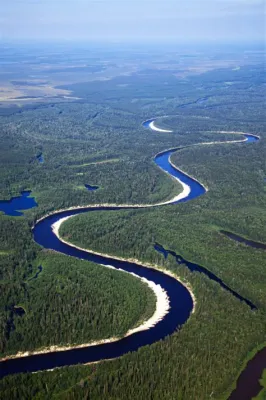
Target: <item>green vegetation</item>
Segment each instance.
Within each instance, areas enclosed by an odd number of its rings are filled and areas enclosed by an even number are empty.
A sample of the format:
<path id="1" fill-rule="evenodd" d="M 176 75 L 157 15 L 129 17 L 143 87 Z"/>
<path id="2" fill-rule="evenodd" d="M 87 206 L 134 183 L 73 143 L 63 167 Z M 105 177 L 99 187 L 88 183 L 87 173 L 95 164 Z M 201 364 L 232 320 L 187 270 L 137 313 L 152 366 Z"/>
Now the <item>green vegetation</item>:
<path id="1" fill-rule="evenodd" d="M 265 251 L 251 248 L 230 240 L 219 233 L 219 229 L 231 230 L 255 240 L 266 242 L 266 230 L 263 217 L 266 206 L 266 199 L 264 195 L 262 173 L 265 163 L 266 145 L 262 142 L 244 145 L 235 144 L 194 147 L 177 152 L 172 158 L 176 165 L 189 172 L 210 188 L 206 195 L 194 201 L 175 206 L 144 210 L 116 211 L 84 214 L 68 220 L 62 225 L 61 232 L 65 238 L 83 247 L 118 255 L 125 257 L 131 257 L 161 265 L 164 261 L 163 256 L 154 251 L 153 244 L 157 242 L 181 255 L 187 260 L 195 262 L 208 268 L 222 279 L 228 285 L 260 307 L 266 309 L 264 276 L 265 270 Z"/>
<path id="2" fill-rule="evenodd" d="M 169 70 L 141 69 L 141 73 L 121 76 L 109 80 L 79 83 L 62 87 L 81 99 L 75 102 L 60 101 L 28 107 L 1 109 L 0 150 L 0 199 L 8 199 L 26 188 L 31 189 L 39 204 L 38 208 L 26 211 L 25 217 L 13 218 L 0 215 L 1 349 L 3 355 L 53 344 L 80 343 L 116 335 L 122 335 L 154 310 L 154 298 L 146 286 L 132 276 L 40 249 L 32 240 L 31 230 L 32 222 L 47 212 L 70 206 L 100 203 L 155 203 L 172 197 L 182 188 L 156 167 L 152 159 L 156 153 L 168 148 L 216 140 L 235 140 L 236 136 L 215 133 L 219 131 L 244 131 L 262 135 L 260 143 L 189 147 L 172 155 L 172 161 L 208 186 L 209 192 L 204 196 L 188 203 L 154 209 L 92 213 L 75 217 L 63 224 L 60 233 L 68 240 L 91 249 L 128 258 L 132 257 L 169 269 L 191 284 L 198 303 L 195 312 L 183 328 L 166 339 L 116 360 L 91 366 L 80 366 L 33 374 L 24 374 L 7 377 L 0 382 L 2 399 L 85 399 L 169 399 L 186 400 L 225 399 L 239 373 L 248 354 L 265 342 L 265 252 L 239 244 L 219 234 L 219 229 L 230 230 L 251 239 L 266 242 L 265 213 L 265 161 L 266 155 L 265 134 L 263 68 L 256 63 L 236 71 L 225 69 L 179 79 Z M 171 257 L 167 260 L 152 247 L 155 241 L 214 272 L 228 285 L 258 306 L 258 311 L 254 312 L 201 274 L 189 272 L 185 266 L 176 264 Z M 174 129 L 174 134 L 162 134 L 143 129 L 140 123 L 154 115 L 171 115 L 157 122 L 161 126 Z M 93 192 L 79 189 L 90 183 L 100 186 L 101 190 Z M 22 316 L 14 315 L 12 307 L 21 305 L 27 312 Z M 45 162 L 41 165 L 36 158 L 42 152 Z M 33 280 L 39 265 L 43 266 L 42 272 Z M 184 109 L 178 107 L 185 103 L 194 103 Z M 202 102 L 194 102 L 203 97 L 209 97 Z"/>
<path id="3" fill-rule="evenodd" d="M 3 355 L 24 351 L 38 349 L 45 346 L 88 343 L 89 341 L 116 336 L 122 336 L 128 330 L 153 314 L 155 307 L 155 297 L 148 287 L 138 279 L 128 274 L 115 271 L 90 263 L 47 251 L 41 251 L 31 238 L 31 231 L 27 221 L 23 218 L 14 218 L 2 216 L 0 226 L 1 245 L 0 272 L 1 307 L 0 321 L 2 328 L 0 338 L 0 350 Z M 26 312 L 22 317 L 14 313 L 14 306 L 22 305 Z M 38 270 L 38 265 L 42 265 L 43 269 L 36 279 L 32 279 Z M 56 325 L 61 329 L 54 329 Z M 121 287 L 126 289 L 121 291 Z"/>
<path id="4" fill-rule="evenodd" d="M 40 264 L 43 268 L 37 279 L 32 279 L 32 274 L 25 275 L 20 283 L 23 288 L 23 293 L 19 292 L 9 284 L 3 284 L 3 291 L 2 304 L 6 306 L 6 311 L 2 316 L 2 322 L 9 318 L 9 330 L 2 332 L 1 343 L 1 352 L 7 354 L 13 354 L 19 351 L 30 351 L 55 344 L 62 345 L 84 344 L 94 340 L 103 339 L 115 336 L 122 336 L 131 328 L 140 324 L 142 320 L 147 319 L 153 314 L 155 307 L 155 296 L 145 284 L 133 276 L 73 258 L 49 252 L 42 252 L 35 261 L 36 265 Z M 23 306 L 25 313 L 21 318 L 13 310 L 15 305 Z M 123 287 L 123 292 L 119 289 Z"/>
<path id="5" fill-rule="evenodd" d="M 197 306 L 196 311 L 181 330 L 164 340 L 153 345 L 142 348 L 137 352 L 126 355 L 119 359 L 82 368 L 76 367 L 35 374 L 23 374 L 4 378 L 0 384 L 2 396 L 14 400 L 17 392 L 15 388 L 20 388 L 20 398 L 26 398 L 31 394 L 32 398 L 51 398 L 82 399 L 86 397 L 92 399 L 138 399 L 151 398 L 151 392 L 154 399 L 193 399 L 206 400 L 213 391 L 213 398 L 218 399 L 231 383 L 236 373 L 241 366 L 241 358 L 245 356 L 246 352 L 263 340 L 265 332 L 265 325 L 262 313 L 252 313 L 249 308 L 224 291 L 216 284 L 211 282 L 201 274 L 192 274 L 184 267 L 180 267 L 170 258 L 167 267 L 192 284 L 197 300 Z M 68 383 L 65 382 L 65 373 L 70 375 L 67 379 Z"/>
<path id="6" fill-rule="evenodd" d="M 74 165 L 73 168 L 85 167 L 85 166 L 97 164 L 102 164 L 106 163 L 119 162 L 119 159 L 117 158 L 112 158 L 114 159 L 110 159 L 104 160 L 96 161 L 89 163 L 87 163 L 79 165 Z"/>

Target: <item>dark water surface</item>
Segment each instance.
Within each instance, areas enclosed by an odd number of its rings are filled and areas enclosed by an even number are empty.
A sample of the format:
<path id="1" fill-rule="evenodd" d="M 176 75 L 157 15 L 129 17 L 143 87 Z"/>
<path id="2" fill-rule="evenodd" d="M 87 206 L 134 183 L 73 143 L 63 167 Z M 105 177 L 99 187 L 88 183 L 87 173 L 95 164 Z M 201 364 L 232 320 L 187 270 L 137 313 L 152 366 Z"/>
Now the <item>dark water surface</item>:
<path id="1" fill-rule="evenodd" d="M 254 248 L 266 250 L 266 244 L 250 240 L 244 238 L 238 235 L 228 231 L 222 230 L 220 230 L 220 233 L 237 242 L 242 243 L 246 245 Z"/>
<path id="2" fill-rule="evenodd" d="M 84 186 L 90 191 L 94 191 L 98 189 L 100 187 L 95 185 L 93 186 L 94 185 L 85 184 Z"/>
<path id="3" fill-rule="evenodd" d="M 61 242 L 53 233 L 51 227 L 53 223 L 66 216 L 79 214 L 83 212 L 96 212 L 99 210 L 117 210 L 117 208 L 105 207 L 96 207 L 89 210 L 84 209 L 62 212 L 44 219 L 36 225 L 33 232 L 35 241 L 46 248 L 53 249 L 67 255 L 104 265 L 110 265 L 138 275 L 159 284 L 167 291 L 170 301 L 170 312 L 166 315 L 164 319 L 157 324 L 151 329 L 134 334 L 117 342 L 103 344 L 86 348 L 43 354 L 21 358 L 8 360 L 0 363 L 1 372 L 1 376 L 21 372 L 31 372 L 63 366 L 114 358 L 118 357 L 131 351 L 135 351 L 142 346 L 151 344 L 173 333 L 178 327 L 186 322 L 191 312 L 193 306 L 193 302 L 190 294 L 184 286 L 173 278 L 153 269 L 143 267 L 134 263 L 117 260 L 107 257 L 95 255 L 72 247 Z"/>
<path id="4" fill-rule="evenodd" d="M 25 313 L 25 311 L 23 307 L 18 306 L 14 306 L 13 310 L 16 315 L 22 317 Z"/>
<path id="5" fill-rule="evenodd" d="M 52 225 L 63 217 L 72 216 L 86 212 L 109 211 L 123 209 L 131 209 L 124 207 L 86 207 L 75 210 L 62 211 L 47 217 L 37 223 L 33 230 L 34 241 L 46 249 L 52 249 L 67 255 L 104 265 L 110 265 L 118 269 L 134 273 L 158 284 L 167 292 L 170 304 L 170 311 L 162 320 L 149 330 L 139 332 L 115 342 L 77 349 L 29 356 L 0 362 L 0 376 L 23 372 L 32 372 L 64 366 L 115 358 L 136 350 L 143 346 L 152 344 L 173 333 L 188 320 L 193 307 L 193 302 L 189 291 L 178 281 L 162 272 L 130 262 L 117 260 L 111 257 L 100 256 L 74 248 L 60 241 L 52 231 Z M 180 148 L 163 152 L 155 157 L 155 162 L 159 167 L 190 187 L 190 193 L 181 200 L 171 203 L 190 201 L 205 193 L 205 188 L 198 182 L 172 166 L 169 162 L 169 156 Z M 248 304 L 251 308 L 255 307 L 252 303 L 240 296 L 225 285 L 215 275 L 209 277 L 217 281 L 234 295 Z M 198 265 L 186 262 L 186 265 L 197 270 Z M 176 255 L 177 262 L 185 262 L 181 257 Z M 168 251 L 160 247 L 166 258 Z M 152 120 L 142 123 L 147 127 Z"/>
<path id="6" fill-rule="evenodd" d="M 169 161 L 169 157 L 174 153 L 181 149 L 179 148 L 168 150 L 157 155 L 154 160 L 157 165 L 164 171 L 168 173 L 172 176 L 176 178 L 190 187 L 190 191 L 189 195 L 182 199 L 170 204 L 176 204 L 182 202 L 186 202 L 190 200 L 194 199 L 204 194 L 206 190 L 203 185 L 194 179 L 172 166 Z"/>
<path id="7" fill-rule="evenodd" d="M 158 341 L 173 333 L 177 329 L 186 322 L 193 308 L 193 302 L 190 293 L 183 285 L 173 278 L 159 271 L 144 267 L 134 263 L 114 259 L 110 257 L 99 256 L 72 247 L 60 241 L 52 231 L 52 225 L 63 217 L 76 215 L 86 212 L 109 211 L 123 209 L 123 207 L 87 207 L 79 209 L 59 212 L 47 217 L 36 224 L 33 230 L 34 240 L 43 247 L 47 249 L 52 249 L 67 255 L 104 265 L 109 265 L 138 275 L 161 285 L 167 293 L 170 301 L 170 311 L 163 319 L 151 329 L 137 333 L 113 343 L 108 343 L 84 348 L 30 356 L 7 360 L 0 363 L 0 376 L 4 376 L 9 374 L 23 372 L 31 372 L 69 365 L 74 365 L 80 363 L 86 363 L 105 359 L 109 359 L 118 357 L 129 352 L 135 351 L 139 348 L 145 345 L 149 345 Z M 171 150 L 160 154 L 155 159 L 156 164 L 165 171 L 189 185 L 191 190 L 188 196 L 180 201 L 187 201 L 197 197 L 206 192 L 204 187 L 199 183 L 170 165 L 168 159 L 175 150 Z"/>
<path id="8" fill-rule="evenodd" d="M 4 212 L 6 214 L 4 215 L 15 216 L 21 216 L 24 214 L 21 212 L 17 210 L 25 210 L 33 208 L 38 206 L 38 205 L 33 197 L 29 197 L 31 192 L 32 191 L 23 191 L 20 196 L 16 197 L 12 197 L 10 200 L 4 201 L 6 200 L 1 200 L 0 203 L 0 211 Z"/>
<path id="9" fill-rule="evenodd" d="M 262 388 L 259 381 L 261 379 L 264 369 L 266 369 L 266 348 L 264 348 L 256 354 L 248 363 L 246 367 L 241 374 L 237 381 L 237 386 L 235 390 L 231 394 L 228 400 L 250 400 L 254 397 L 258 395 Z"/>
<path id="10" fill-rule="evenodd" d="M 171 255 L 175 258 L 177 263 L 185 265 L 191 272 L 198 272 L 202 273 L 208 277 L 210 279 L 216 282 L 224 289 L 229 292 L 235 297 L 239 300 L 245 302 L 252 310 L 256 310 L 257 308 L 252 302 L 245 298 L 225 284 L 222 280 L 209 270 L 206 268 L 197 264 L 190 262 L 186 260 L 181 256 L 177 254 L 173 251 L 171 250 L 167 250 L 162 246 L 157 243 L 154 245 L 154 249 L 164 255 L 166 259 L 169 254 Z"/>

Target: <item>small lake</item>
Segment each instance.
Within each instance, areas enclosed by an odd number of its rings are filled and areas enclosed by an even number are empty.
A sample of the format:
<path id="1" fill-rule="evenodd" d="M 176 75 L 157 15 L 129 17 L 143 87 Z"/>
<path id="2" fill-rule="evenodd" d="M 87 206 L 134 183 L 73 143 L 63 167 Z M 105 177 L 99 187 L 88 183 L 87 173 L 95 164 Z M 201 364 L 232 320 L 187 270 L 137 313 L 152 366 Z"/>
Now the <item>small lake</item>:
<path id="1" fill-rule="evenodd" d="M 25 311 L 23 307 L 18 306 L 14 306 L 13 310 L 14 312 L 17 316 L 22 317 L 25 313 Z"/>
<path id="2" fill-rule="evenodd" d="M 100 188 L 98 187 L 100 186 L 86 184 L 84 185 L 86 189 L 90 191 L 94 191 Z"/>
<path id="3" fill-rule="evenodd" d="M 19 210 L 27 210 L 38 206 L 37 202 L 36 202 L 34 197 L 30 197 L 31 191 L 22 191 L 20 196 L 16 197 L 13 197 L 9 200 L 1 200 L 0 203 L 0 211 L 4 212 L 5 215 L 14 216 L 21 216 L 24 214 Z"/>
<path id="4" fill-rule="evenodd" d="M 36 157 L 40 164 L 41 162 L 41 164 L 44 163 L 44 158 L 42 153 Z"/>

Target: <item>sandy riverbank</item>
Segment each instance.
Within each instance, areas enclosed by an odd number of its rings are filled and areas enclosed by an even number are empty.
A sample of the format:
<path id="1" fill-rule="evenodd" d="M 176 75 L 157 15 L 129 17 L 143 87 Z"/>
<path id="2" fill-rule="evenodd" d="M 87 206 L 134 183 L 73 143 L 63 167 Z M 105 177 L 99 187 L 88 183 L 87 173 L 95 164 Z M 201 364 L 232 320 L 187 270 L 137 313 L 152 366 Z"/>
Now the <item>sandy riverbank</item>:
<path id="1" fill-rule="evenodd" d="M 154 313 L 151 318 L 144 322 L 139 326 L 128 331 L 125 336 L 128 336 L 134 333 L 149 329 L 156 325 L 168 312 L 170 308 L 169 299 L 167 294 L 165 290 L 161 286 L 138 275 L 134 273 L 127 272 L 122 269 L 117 269 L 111 265 L 103 265 L 103 266 L 126 273 L 134 276 L 139 279 L 146 284 L 153 292 L 156 298 L 156 308 Z M 97 253 L 86 249 L 84 249 L 62 239 L 59 233 L 60 228 L 63 223 L 70 218 L 75 216 L 67 216 L 59 220 L 52 225 L 52 229 L 54 233 L 59 239 L 59 240 L 68 245 L 77 249 L 82 250 L 86 252 L 105 256 L 111 258 L 122 260 L 121 258 L 115 257 L 109 255 L 105 255 L 101 253 Z M 132 261 L 130 260 L 123 259 L 123 261 Z M 146 266 L 139 263 L 138 264 L 144 267 Z"/>
<path id="2" fill-rule="evenodd" d="M 147 284 L 154 293 L 156 297 L 156 308 L 153 316 L 139 326 L 128 331 L 124 337 L 134 334 L 134 333 L 150 329 L 163 319 L 170 309 L 169 299 L 167 293 L 161 286 L 154 283 L 133 273 L 130 273 L 140 279 Z M 193 303 L 192 313 L 195 313 L 196 299 L 190 285 L 188 283 L 184 282 L 175 274 L 167 270 L 156 265 L 147 264 L 143 265 L 137 259 L 126 259 L 92 251 L 91 250 L 83 249 L 62 239 L 59 234 L 59 230 L 62 223 L 73 216 L 69 216 L 59 219 L 52 227 L 53 231 L 60 240 L 70 246 L 90 253 L 104 256 L 123 261 L 133 262 L 143 267 L 150 268 L 161 271 L 179 281 L 182 285 L 186 287 L 192 297 Z M 184 190 L 172 199 L 167 201 L 155 204 L 145 204 L 133 205 L 123 204 L 119 205 L 115 204 L 100 204 L 84 206 L 77 206 L 55 211 L 39 219 L 37 223 L 51 215 L 70 210 L 90 208 L 101 207 L 132 208 L 142 208 L 155 207 L 170 204 L 182 199 L 188 196 L 190 192 L 190 187 L 179 179 L 173 176 L 182 186 Z M 26 357 L 31 355 L 35 355 L 53 352 L 57 352 L 93 346 L 118 341 L 123 338 L 113 337 L 112 338 L 104 339 L 84 344 L 78 345 L 52 346 L 31 352 L 20 352 L 15 355 L 6 357 L 0 360 L 1 361 L 14 358 Z M 201 145 L 207 145 L 229 143 L 235 143 L 244 142 L 248 140 L 246 137 L 241 140 L 216 142 L 208 142 L 196 144 L 192 146 Z M 174 131 L 170 130 L 167 130 L 155 127 L 155 120 L 148 125 L 153 130 L 159 132 L 163 132 L 170 133 Z M 220 131 L 216 133 L 247 135 L 248 133 L 229 131 L 231 132 Z M 196 181 L 197 180 L 175 166 L 171 161 L 169 156 L 169 162 L 173 167 Z M 260 137 L 252 134 L 248 134 L 259 139 Z M 104 267 L 114 268 L 110 265 Z M 129 273 L 121 269 L 125 273 Z M 206 191 L 208 190 L 205 186 Z"/>
<path id="3" fill-rule="evenodd" d="M 165 133 L 173 133 L 173 131 L 171 130 L 164 129 L 156 127 L 155 124 L 155 120 L 153 121 L 149 124 L 150 129 L 154 130 L 153 131 Z"/>
<path id="4" fill-rule="evenodd" d="M 55 214 L 62 212 L 74 210 L 83 209 L 102 207 L 115 208 L 129 208 L 127 209 L 149 208 L 167 205 L 174 203 L 180 200 L 185 198 L 189 195 L 190 191 L 190 187 L 179 179 L 164 171 L 166 173 L 179 182 L 183 188 L 182 192 L 178 194 L 171 199 L 164 202 L 157 203 L 153 204 L 126 204 L 106 203 L 92 204 L 81 206 L 74 206 L 63 209 L 60 209 L 46 214 L 35 222 L 35 225 L 46 218 Z M 172 165 L 176 170 L 177 168 L 173 164 Z M 185 172 L 181 171 L 188 176 Z M 191 179 L 195 179 L 192 176 Z"/>
<path id="5" fill-rule="evenodd" d="M 65 220 L 75 217 L 75 215 L 71 216 L 65 217 L 56 222 L 53 226 L 53 231 L 60 241 L 72 247 L 89 253 L 114 259 L 121 261 L 130 262 L 134 263 L 142 267 L 154 269 L 159 271 L 179 281 L 189 292 L 193 301 L 193 308 L 191 313 L 195 313 L 196 303 L 197 305 L 196 298 L 189 283 L 184 281 L 183 279 L 176 274 L 165 268 L 155 264 L 145 263 L 146 264 L 141 263 L 138 259 L 132 258 L 125 258 L 107 254 L 107 253 L 98 252 L 91 250 L 82 248 L 74 244 L 63 239 L 62 238 L 59 233 L 60 227 Z"/>
<path id="6" fill-rule="evenodd" d="M 157 323 L 166 315 L 169 309 L 169 300 L 166 292 L 162 288 L 162 287 L 137 275 L 133 274 L 138 278 L 143 280 L 153 291 L 156 297 L 156 310 L 152 317 L 139 326 L 128 331 L 125 336 L 141 331 L 152 328 Z M 192 313 L 195 311 L 196 301 L 194 294 L 189 284 L 183 281 L 175 274 L 158 266 L 149 264 L 144 265 L 135 259 L 126 259 L 119 257 L 111 256 L 107 254 L 84 249 L 62 239 L 59 234 L 59 230 L 62 223 L 73 216 L 70 216 L 59 219 L 52 227 L 54 232 L 59 239 L 70 246 L 93 254 L 109 257 L 119 260 L 133 262 L 144 267 L 156 269 L 180 281 L 188 290 L 193 300 L 193 308 Z M 153 204 L 141 204 L 137 205 L 121 204 L 99 204 L 93 205 L 72 207 L 56 211 L 44 216 L 37 221 L 38 222 L 50 215 L 69 210 L 99 207 L 105 207 L 142 208 L 153 207 L 170 204 L 188 196 L 190 192 L 190 187 L 177 178 L 173 177 L 175 179 L 182 185 L 183 189 L 181 193 L 180 193 L 172 199 L 164 202 Z M 112 337 L 114 338 L 105 339 L 75 346 L 53 346 L 41 350 L 37 350 L 33 352 L 20 352 L 13 356 L 10 356 L 4 359 L 24 357 L 35 354 L 39 354 L 58 351 L 62 351 L 108 343 L 120 340 L 122 338 Z M 207 142 L 195 144 L 196 145 L 206 145 L 243 142 L 248 139 L 244 138 L 241 140 L 217 142 Z M 191 176 L 174 165 L 169 156 L 169 163 L 176 169 L 200 183 L 196 179 Z M 244 132 L 230 132 L 220 131 L 217 133 L 224 133 L 244 135 Z M 161 128 L 154 127 L 154 123 L 150 128 L 156 130 Z M 203 185 L 206 191 L 209 189 Z M 107 266 L 110 268 L 115 268 L 111 266 Z M 158 130 L 162 132 L 166 130 Z M 259 137 L 255 135 L 251 135 L 255 137 Z M 166 151 L 165 149 L 162 153 Z"/>
<path id="7" fill-rule="evenodd" d="M 89 253 L 114 259 L 121 261 L 130 262 L 134 263 L 145 268 L 149 268 L 157 270 L 179 281 L 182 285 L 186 287 L 188 291 L 189 291 L 193 301 L 193 308 L 192 313 L 194 313 L 196 305 L 196 299 L 191 287 L 188 282 L 184 282 L 178 275 L 166 269 L 155 264 L 146 263 L 144 264 L 138 260 L 134 258 L 125 258 L 94 251 L 89 249 L 85 249 L 63 239 L 60 235 L 60 228 L 63 223 L 67 220 L 76 216 L 69 216 L 62 218 L 55 223 L 54 223 L 52 227 L 53 231 L 58 238 L 64 243 L 72 247 Z"/>
<path id="8" fill-rule="evenodd" d="M 258 135 L 253 134 L 244 132 L 232 131 L 219 131 L 216 133 L 228 134 L 232 134 L 247 135 L 254 137 L 258 139 L 262 138 Z"/>
<path id="9" fill-rule="evenodd" d="M 79 209 L 102 207 L 131 208 L 142 208 L 155 207 L 172 204 L 179 200 L 183 199 L 189 195 L 190 191 L 190 187 L 177 178 L 172 176 L 167 171 L 163 171 L 169 175 L 176 180 L 181 184 L 183 188 L 182 192 L 177 195 L 173 198 L 164 202 L 157 203 L 153 204 L 126 204 L 106 203 L 92 204 L 81 206 L 74 206 L 62 209 L 45 214 L 44 216 L 38 219 L 35 223 L 36 224 L 42 220 L 52 215 L 62 212 L 74 210 Z M 190 145 L 191 146 L 209 145 L 222 144 L 241 143 L 247 141 L 247 137 L 240 140 L 218 141 L 198 143 Z M 190 178 L 201 184 L 207 192 L 208 188 L 186 172 L 179 168 L 171 161 L 170 156 L 169 161 L 173 168 L 183 173 Z M 219 131 L 216 133 L 222 133 L 244 135 L 249 135 L 255 137 L 259 139 L 261 136 L 246 133 L 242 132 L 230 131 Z M 154 158 L 168 151 L 177 149 L 177 147 L 174 147 L 157 153 Z"/>
<path id="10" fill-rule="evenodd" d="M 126 334 L 122 337 L 112 337 L 107 339 L 103 339 L 83 344 L 77 345 L 56 346 L 56 345 L 33 351 L 19 352 L 14 355 L 8 356 L 0 360 L 1 361 L 18 358 L 41 354 L 64 351 L 88 347 L 95 346 L 118 341 L 135 333 L 150 329 L 156 325 L 160 321 L 161 321 L 168 312 L 170 308 L 169 299 L 167 293 L 161 286 L 138 275 L 137 274 L 128 272 L 121 269 L 117 269 L 110 265 L 103 265 L 104 267 L 116 270 L 125 273 L 132 275 L 139 279 L 147 285 L 153 292 L 156 298 L 156 306 L 155 311 L 151 317 L 147 320 L 142 322 L 139 326 L 129 329 Z M 55 234 L 59 237 L 58 231 L 62 223 L 70 217 L 63 218 L 53 225 L 53 230 Z M 66 243 L 68 243 L 61 239 L 59 239 Z"/>
<path id="11" fill-rule="evenodd" d="M 78 345 L 55 346 L 56 345 L 33 351 L 19 352 L 14 355 L 8 356 L 0 360 L 1 361 L 17 358 L 25 357 L 33 355 L 44 354 L 54 352 L 58 352 L 99 345 L 118 341 L 125 337 L 129 336 L 135 333 L 150 329 L 163 319 L 165 315 L 169 312 L 170 307 L 169 300 L 167 293 L 160 285 L 155 284 L 155 283 L 133 273 L 130 273 L 119 268 L 118 271 L 131 274 L 141 280 L 150 287 L 150 288 L 154 293 L 156 297 L 156 308 L 154 314 L 140 325 L 131 329 L 122 337 L 113 337 Z M 165 269 L 155 265 L 148 264 L 144 265 L 135 259 L 126 259 L 119 257 L 111 256 L 103 253 L 99 253 L 85 249 L 79 247 L 62 239 L 59 234 L 59 229 L 64 221 L 75 216 L 69 216 L 59 219 L 52 227 L 54 233 L 61 241 L 72 247 L 91 253 L 113 258 L 119 260 L 133 262 L 143 267 L 156 269 L 178 280 L 189 291 L 193 301 L 193 306 L 192 313 L 194 313 L 196 305 L 196 298 L 189 284 L 183 281 L 175 274 Z M 110 265 L 104 266 L 105 267 L 118 270 Z"/>

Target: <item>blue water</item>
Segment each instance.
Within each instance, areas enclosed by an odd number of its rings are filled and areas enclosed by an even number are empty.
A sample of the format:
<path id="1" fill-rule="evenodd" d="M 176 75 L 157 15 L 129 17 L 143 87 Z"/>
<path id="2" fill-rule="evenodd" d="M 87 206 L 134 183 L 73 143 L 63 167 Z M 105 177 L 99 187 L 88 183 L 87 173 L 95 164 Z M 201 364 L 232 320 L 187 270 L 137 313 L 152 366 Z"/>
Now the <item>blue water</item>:
<path id="1" fill-rule="evenodd" d="M 163 170 L 173 176 L 177 178 L 190 187 L 190 192 L 188 196 L 183 199 L 176 201 L 171 204 L 176 204 L 181 202 L 185 202 L 196 198 L 204 194 L 206 191 L 202 184 L 201 184 L 194 179 L 185 174 L 174 167 L 169 163 L 169 157 L 174 153 L 181 149 L 179 148 L 166 151 L 156 156 L 154 160 L 157 165 Z"/>
<path id="2" fill-rule="evenodd" d="M 37 158 L 39 162 L 40 163 L 44 163 L 44 159 L 43 154 L 41 154 L 37 156 Z"/>
<path id="3" fill-rule="evenodd" d="M 243 136 L 247 139 L 246 143 L 253 143 L 259 141 L 259 137 L 250 135 L 248 134 L 244 134 Z"/>
<path id="4" fill-rule="evenodd" d="M 110 359 L 118 357 L 131 351 L 135 351 L 145 345 L 149 345 L 160 340 L 173 333 L 177 328 L 185 323 L 189 316 L 193 306 L 193 302 L 190 294 L 186 288 L 180 283 L 171 277 L 151 268 L 146 268 L 134 263 L 121 261 L 106 257 L 96 255 L 79 250 L 61 242 L 53 233 L 51 227 L 58 219 L 70 215 L 75 215 L 86 212 L 96 212 L 100 210 L 107 211 L 121 209 L 113 207 L 97 207 L 90 209 L 81 209 L 63 212 L 48 217 L 38 223 L 33 230 L 34 240 L 46 249 L 53 249 L 64 254 L 104 265 L 111 265 L 129 272 L 133 272 L 138 275 L 161 285 L 167 292 L 169 297 L 171 309 L 164 319 L 157 324 L 152 329 L 140 332 L 122 339 L 117 342 L 103 344 L 96 346 L 53 353 L 43 354 L 15 359 L 8 360 L 0 363 L 0 376 L 4 376 L 9 374 L 23 372 L 31 372 L 63 366 L 96 361 L 103 359 Z"/>
<path id="5" fill-rule="evenodd" d="M 4 215 L 15 216 L 21 216 L 24 214 L 21 212 L 17 210 L 27 210 L 38 206 L 38 205 L 35 200 L 34 197 L 30 197 L 29 198 L 31 191 L 23 191 L 20 196 L 11 198 L 11 199 L 6 201 L 4 200 L 0 201 L 0 211 L 4 212 L 6 214 Z"/>
<path id="6" fill-rule="evenodd" d="M 254 248 L 266 250 L 266 244 L 259 242 L 258 242 L 244 238 L 234 233 L 228 231 L 222 230 L 220 230 L 220 233 L 237 242 L 242 243 L 246 245 Z"/>
<path id="7" fill-rule="evenodd" d="M 246 143 L 253 143 L 259 141 L 259 137 L 258 136 L 254 136 L 251 134 L 243 134 L 242 136 L 246 138 L 247 139 Z M 145 128 L 151 129 L 150 126 L 151 123 L 157 121 L 155 120 L 159 118 L 154 118 L 147 120 L 142 123 L 142 126 Z M 202 99 L 200 99 L 195 103 L 199 102 L 201 101 L 199 100 L 205 100 L 206 98 Z M 173 152 L 179 149 L 177 147 L 177 149 L 173 151 Z M 195 102 L 191 103 L 188 104 L 190 104 L 194 104 Z M 187 104 L 181 107 L 189 105 Z M 182 147 L 185 148 L 186 146 Z"/>
<path id="8" fill-rule="evenodd" d="M 143 122 L 142 126 L 145 128 L 149 128 L 149 124 L 153 122 L 154 120 L 155 122 L 155 118 L 151 119 L 150 119 L 144 122 Z"/>
<path id="9" fill-rule="evenodd" d="M 98 189 L 100 187 L 98 186 L 94 186 L 87 184 L 83 185 L 90 191 L 94 191 Z"/>
<path id="10" fill-rule="evenodd" d="M 52 249 L 63 254 L 90 261 L 99 264 L 112 266 L 138 275 L 159 284 L 168 294 L 170 305 L 169 313 L 157 324 L 150 330 L 139 332 L 113 343 L 107 343 L 96 346 L 38 355 L 7 360 L 0 363 L 0 376 L 23 372 L 31 372 L 63 366 L 115 358 L 136 350 L 143 346 L 152 344 L 170 335 L 186 322 L 189 317 L 193 307 L 193 302 L 190 293 L 183 285 L 173 278 L 159 271 L 130 262 L 117 260 L 107 257 L 97 255 L 74 248 L 60 241 L 52 231 L 52 225 L 63 217 L 76 215 L 87 212 L 108 211 L 124 209 L 131 209 L 124 207 L 97 207 L 87 208 L 63 211 L 47 217 L 36 224 L 33 230 L 34 241 L 46 249 Z M 205 193 L 204 187 L 198 182 L 170 165 L 168 160 L 170 155 L 180 148 L 163 152 L 155 157 L 155 163 L 162 169 L 190 186 L 191 190 L 187 197 L 174 203 L 189 201 L 196 198 Z M 169 253 L 175 256 L 178 263 L 185 263 L 192 270 L 203 272 L 233 294 L 237 298 L 246 302 L 252 308 L 256 308 L 253 304 L 240 296 L 229 288 L 218 278 L 208 270 L 195 264 L 186 262 L 183 258 L 157 244 L 154 248 L 163 254 L 166 259 Z M 148 127 L 151 120 L 143 122 L 143 126 Z M 253 137 L 246 135 L 250 142 L 255 141 Z"/>
<path id="11" fill-rule="evenodd" d="M 166 250 L 160 245 L 156 243 L 155 242 L 154 248 L 155 250 L 163 255 L 166 260 L 168 256 L 168 251 Z"/>
<path id="12" fill-rule="evenodd" d="M 257 308 L 253 303 L 236 292 L 228 286 L 218 277 L 213 273 L 204 267 L 186 260 L 181 256 L 175 253 L 174 251 L 165 249 L 162 245 L 161 245 L 157 243 L 154 245 L 154 249 L 158 252 L 159 252 L 163 255 L 165 259 L 167 258 L 169 254 L 173 256 L 178 264 L 183 264 L 192 272 L 198 272 L 202 273 L 208 277 L 210 279 L 216 282 L 224 289 L 229 292 L 235 297 L 239 300 L 244 302 L 253 310 L 257 309 Z"/>

